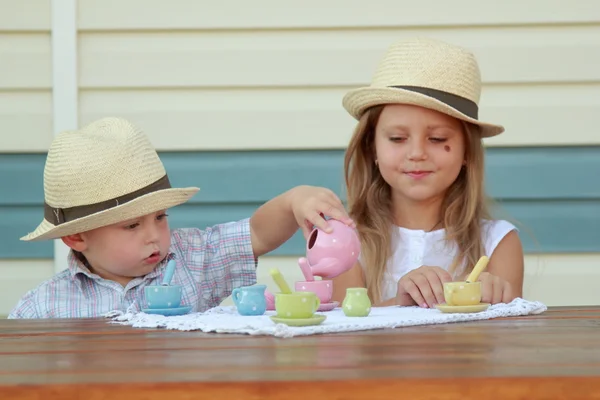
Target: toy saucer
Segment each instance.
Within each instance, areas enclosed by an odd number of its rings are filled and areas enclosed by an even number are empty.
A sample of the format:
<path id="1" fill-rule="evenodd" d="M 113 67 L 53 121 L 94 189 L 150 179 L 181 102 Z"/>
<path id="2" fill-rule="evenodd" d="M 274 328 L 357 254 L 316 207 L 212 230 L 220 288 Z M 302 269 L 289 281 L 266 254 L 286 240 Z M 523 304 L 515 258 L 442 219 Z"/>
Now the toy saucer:
<path id="1" fill-rule="evenodd" d="M 330 311 L 336 308 L 339 304 L 339 302 L 337 301 L 332 301 L 334 302 L 323 303 L 322 302 L 317 310 L 318 311 Z"/>
<path id="2" fill-rule="evenodd" d="M 182 315 L 186 314 L 191 310 L 192 306 L 180 306 L 182 307 L 170 308 L 165 308 L 161 309 L 155 308 L 148 308 L 142 309 L 142 312 L 149 314 L 157 314 L 165 316 L 171 316 Z"/>
<path id="3" fill-rule="evenodd" d="M 285 324 L 289 326 L 307 326 L 318 325 L 322 323 L 327 317 L 323 315 L 316 314 L 309 318 L 296 319 L 292 318 L 283 318 L 275 316 L 270 317 L 273 322 Z"/>
<path id="4" fill-rule="evenodd" d="M 481 303 L 473 305 L 459 306 L 451 306 L 444 303 L 443 304 L 439 304 L 435 306 L 438 310 L 444 313 L 475 313 L 485 311 L 491 305 L 488 303 Z"/>

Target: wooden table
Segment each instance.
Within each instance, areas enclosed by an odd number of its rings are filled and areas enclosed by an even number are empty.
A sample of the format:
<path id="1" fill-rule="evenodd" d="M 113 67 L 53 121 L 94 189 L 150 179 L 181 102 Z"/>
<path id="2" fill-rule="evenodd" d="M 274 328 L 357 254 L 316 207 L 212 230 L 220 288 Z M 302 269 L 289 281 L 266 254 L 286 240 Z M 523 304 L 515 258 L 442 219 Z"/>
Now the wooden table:
<path id="1" fill-rule="evenodd" d="M 553 308 L 538 316 L 351 333 L 314 336 L 286 339 L 159 330 L 148 330 L 110 324 L 105 320 L 0 320 L 0 399 L 88 400 L 187 399 L 280 399 L 284 400 L 343 399 L 542 399 L 600 399 L 600 307 Z"/>

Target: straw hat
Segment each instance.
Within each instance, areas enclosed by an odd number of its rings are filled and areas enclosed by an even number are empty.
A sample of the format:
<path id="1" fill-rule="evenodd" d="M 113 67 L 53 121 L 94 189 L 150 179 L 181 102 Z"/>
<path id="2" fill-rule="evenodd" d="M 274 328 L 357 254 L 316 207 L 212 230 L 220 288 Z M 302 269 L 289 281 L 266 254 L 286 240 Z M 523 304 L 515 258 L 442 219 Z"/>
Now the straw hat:
<path id="1" fill-rule="evenodd" d="M 62 132 L 53 141 L 49 150 L 44 171 L 44 185 L 45 203 L 44 218 L 35 231 L 21 238 L 26 241 L 54 239 L 117 223 L 182 204 L 194 195 L 199 189 L 195 187 L 183 188 L 172 188 L 162 162 L 146 135 L 129 121 L 118 118 L 105 118 L 91 123 L 80 130 Z"/>
<path id="2" fill-rule="evenodd" d="M 357 120 L 370 107 L 383 104 L 411 104 L 438 111 L 467 122 L 479 126 L 483 137 L 496 136 L 504 131 L 504 126 L 478 121 L 478 107 L 481 91 L 481 78 L 478 64 L 473 54 L 466 49 L 436 40 L 424 38 L 417 38 L 407 41 L 397 42 L 390 47 L 380 63 L 370 86 L 356 89 L 349 92 L 343 97 L 343 107 Z"/>

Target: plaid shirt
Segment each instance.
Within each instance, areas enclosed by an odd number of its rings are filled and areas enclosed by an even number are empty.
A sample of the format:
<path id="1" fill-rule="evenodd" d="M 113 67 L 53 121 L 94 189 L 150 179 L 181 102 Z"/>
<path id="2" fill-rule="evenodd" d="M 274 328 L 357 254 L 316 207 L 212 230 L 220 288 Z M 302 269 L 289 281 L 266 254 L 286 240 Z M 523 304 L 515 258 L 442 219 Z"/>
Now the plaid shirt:
<path id="1" fill-rule="evenodd" d="M 100 317 L 113 310 L 138 310 L 145 308 L 144 287 L 148 285 L 159 285 L 168 260 L 173 258 L 178 261 L 171 284 L 183 285 L 182 304 L 192 306 L 192 312 L 201 312 L 219 305 L 236 287 L 256 284 L 256 264 L 251 243 L 249 219 L 216 225 L 203 231 L 195 228 L 172 230 L 170 254 L 158 265 L 154 271 L 142 277 L 134 278 L 124 287 L 116 282 L 104 279 L 92 273 L 70 252 L 68 258 L 69 267 L 24 295 L 10 314 L 8 318 L 87 318 Z"/>

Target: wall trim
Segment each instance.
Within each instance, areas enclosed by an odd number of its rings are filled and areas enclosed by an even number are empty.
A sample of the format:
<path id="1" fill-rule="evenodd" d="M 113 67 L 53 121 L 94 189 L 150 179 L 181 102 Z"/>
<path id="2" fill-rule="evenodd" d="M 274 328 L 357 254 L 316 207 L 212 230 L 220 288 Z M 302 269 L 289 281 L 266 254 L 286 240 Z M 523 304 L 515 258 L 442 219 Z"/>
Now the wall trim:
<path id="1" fill-rule="evenodd" d="M 52 76 L 53 106 L 53 131 L 55 135 L 62 131 L 76 129 L 78 125 L 78 70 L 77 33 L 77 0 L 51 0 L 51 9 Z M 67 258 L 68 248 L 59 240 L 54 240 L 54 265 L 55 273 L 67 268 Z"/>

